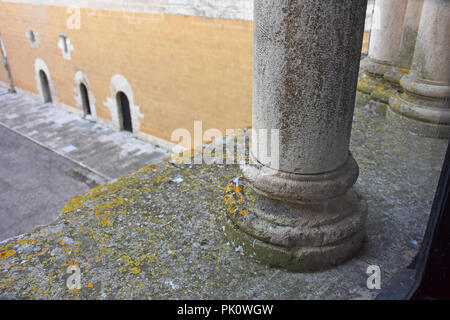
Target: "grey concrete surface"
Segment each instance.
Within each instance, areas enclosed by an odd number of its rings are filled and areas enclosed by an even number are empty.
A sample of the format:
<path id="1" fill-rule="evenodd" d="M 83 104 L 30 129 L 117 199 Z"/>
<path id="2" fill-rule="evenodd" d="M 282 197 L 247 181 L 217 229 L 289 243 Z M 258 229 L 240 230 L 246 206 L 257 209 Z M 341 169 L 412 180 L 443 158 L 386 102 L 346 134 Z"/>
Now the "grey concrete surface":
<path id="1" fill-rule="evenodd" d="M 104 182 L 104 179 L 79 166 L 75 163 L 5 128 L 0 125 L 0 241 L 10 237 L 31 231 L 33 227 L 37 225 L 50 223 L 55 219 L 65 204 L 76 194 L 83 194 L 99 183 Z"/>

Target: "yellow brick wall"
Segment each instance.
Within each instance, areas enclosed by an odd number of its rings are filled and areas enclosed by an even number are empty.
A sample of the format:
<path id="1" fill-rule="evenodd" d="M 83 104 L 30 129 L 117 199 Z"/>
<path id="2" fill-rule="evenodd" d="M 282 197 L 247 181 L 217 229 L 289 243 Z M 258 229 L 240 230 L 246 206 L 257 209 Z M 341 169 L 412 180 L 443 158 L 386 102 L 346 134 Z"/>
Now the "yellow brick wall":
<path id="1" fill-rule="evenodd" d="M 129 82 L 133 91 L 135 105 L 139 106 L 144 117 L 141 121 L 141 131 L 169 141 L 174 129 L 185 128 L 193 132 L 193 121 L 202 119 L 204 130 L 211 128 L 225 129 L 246 127 L 251 125 L 252 33 L 252 21 L 216 19 L 177 15 L 144 14 L 146 19 L 131 24 L 123 12 L 96 10 L 95 15 L 91 15 L 89 9 L 81 9 L 81 29 L 69 30 L 66 25 L 68 14 L 65 7 L 39 6 L 1 2 L 0 7 L 0 28 L 7 52 L 15 86 L 37 94 L 34 67 L 35 59 L 40 58 L 47 64 L 56 92 L 52 93 L 65 105 L 75 106 L 75 74 L 79 69 L 86 74 L 96 99 L 96 107 L 98 118 L 111 119 L 110 111 L 102 104 L 110 95 L 110 81 L 113 75 L 121 73 Z M 62 51 L 58 47 L 59 33 L 66 33 L 74 47 L 70 61 L 63 59 Z M 38 34 L 39 44 L 35 49 L 26 37 L 27 29 L 32 29 Z M 7 82 L 3 70 L 0 75 L 2 81 Z"/>

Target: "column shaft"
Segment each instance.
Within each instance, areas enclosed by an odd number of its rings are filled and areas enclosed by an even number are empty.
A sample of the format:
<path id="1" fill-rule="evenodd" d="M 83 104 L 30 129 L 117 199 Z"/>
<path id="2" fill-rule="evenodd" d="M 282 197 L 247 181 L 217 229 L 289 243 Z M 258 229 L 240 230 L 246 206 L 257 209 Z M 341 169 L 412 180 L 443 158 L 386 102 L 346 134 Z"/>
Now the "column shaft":
<path id="1" fill-rule="evenodd" d="M 414 51 L 422 10 L 424 0 L 408 0 L 408 2 L 404 20 L 403 31 L 400 46 L 398 58 L 396 64 L 400 68 L 409 70 L 410 69 L 414 53 Z"/>
<path id="2" fill-rule="evenodd" d="M 390 117 L 399 120 L 412 131 L 425 136 L 445 138 L 450 137 L 450 109 L 449 105 L 450 89 L 449 83 L 450 75 L 450 1 L 444 0 L 428 0 L 424 2 L 410 73 L 401 78 L 402 94 L 398 93 L 391 98 L 389 113 Z"/>
<path id="3" fill-rule="evenodd" d="M 408 0 L 403 26 L 403 30 L 400 42 L 399 52 L 398 53 L 397 58 L 392 66 L 384 73 L 384 79 L 390 82 L 393 87 L 400 90 L 400 81 L 401 77 L 408 73 L 411 66 L 420 20 L 423 4 L 423 0 Z"/>
<path id="4" fill-rule="evenodd" d="M 397 60 L 402 33 L 403 23 L 407 2 L 407 0 L 376 0 L 374 10 L 372 25 L 371 36 L 369 44 L 369 57 L 380 63 L 388 65 Z"/>
<path id="5" fill-rule="evenodd" d="M 313 174 L 336 170 L 347 161 L 349 141 L 358 70 L 358 63 L 362 42 L 360 26 L 352 16 L 356 14 L 354 6 L 348 1 L 283 1 L 287 6 L 276 5 L 274 1 L 258 1 L 255 5 L 254 82 L 253 129 L 280 129 L 281 146 L 280 171 L 303 174 Z"/>
<path id="6" fill-rule="evenodd" d="M 254 73 L 253 134 L 266 130 L 279 132 L 279 166 L 275 167 L 262 161 L 260 154 L 252 152 L 253 164 L 242 166 L 245 181 L 233 182 L 234 188 L 228 188 L 226 230 L 238 244 L 243 244 L 248 252 L 263 262 L 297 271 L 316 270 L 338 264 L 354 255 L 362 243 L 366 213 L 366 203 L 352 188 L 358 176 L 358 166 L 349 151 L 349 145 L 367 2 L 346 0 L 292 0 L 286 1 L 266 0 L 255 2 L 254 13 L 255 32 L 254 37 Z M 242 214 L 235 214 L 233 203 L 247 206 L 247 210 L 239 210 Z M 253 136 L 253 145 L 262 141 Z M 236 192 L 243 194 L 241 199 L 236 199 Z M 272 144 L 265 147 L 275 153 Z"/>
<path id="7" fill-rule="evenodd" d="M 376 0 L 374 10 L 369 46 L 368 56 L 362 62 L 362 71 L 359 78 L 358 89 L 362 97 L 358 97 L 359 99 L 358 104 L 368 103 L 371 100 L 378 101 L 387 105 L 392 90 L 391 86 L 384 78 L 385 73 L 388 72 L 398 59 L 404 19 L 408 1 L 406 0 Z"/>

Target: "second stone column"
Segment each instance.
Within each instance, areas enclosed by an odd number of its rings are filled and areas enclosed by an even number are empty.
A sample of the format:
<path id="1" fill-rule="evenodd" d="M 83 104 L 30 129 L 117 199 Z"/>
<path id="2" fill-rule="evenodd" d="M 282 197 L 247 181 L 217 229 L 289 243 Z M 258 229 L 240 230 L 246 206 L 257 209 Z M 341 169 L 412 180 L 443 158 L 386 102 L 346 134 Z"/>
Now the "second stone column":
<path id="1" fill-rule="evenodd" d="M 368 55 L 361 63 L 361 71 L 358 87 L 358 104 L 364 105 L 372 101 L 378 102 L 385 107 L 389 102 L 389 98 L 393 92 L 391 84 L 384 78 L 385 74 L 394 67 L 399 55 L 400 45 L 403 29 L 403 23 L 408 0 L 376 0 L 373 13 Z"/>
<path id="2" fill-rule="evenodd" d="M 397 93 L 391 97 L 387 116 L 393 124 L 406 128 L 411 132 L 424 136 L 449 139 L 450 135 L 450 0 L 425 0 L 423 6 L 411 68 L 408 74 L 402 77 L 400 81 L 403 93 Z"/>

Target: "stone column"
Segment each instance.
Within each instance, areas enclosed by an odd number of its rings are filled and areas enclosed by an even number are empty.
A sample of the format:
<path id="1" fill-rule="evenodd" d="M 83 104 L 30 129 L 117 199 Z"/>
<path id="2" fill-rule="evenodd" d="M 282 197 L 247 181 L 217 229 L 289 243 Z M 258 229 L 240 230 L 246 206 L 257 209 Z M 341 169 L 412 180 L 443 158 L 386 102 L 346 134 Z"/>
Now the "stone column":
<path id="1" fill-rule="evenodd" d="M 371 100 L 378 101 L 385 105 L 388 104 L 391 93 L 391 86 L 385 81 L 384 76 L 398 58 L 404 18 L 407 4 L 407 0 L 376 0 L 374 10 L 372 21 L 372 26 L 369 45 L 368 57 L 361 62 L 362 71 L 359 78 L 358 87 L 358 104 L 366 104 Z"/>
<path id="2" fill-rule="evenodd" d="M 424 0 L 408 0 L 404 19 L 402 35 L 398 55 L 394 65 L 389 68 L 384 75 L 384 78 L 388 81 L 390 81 L 392 86 L 397 89 L 400 89 L 400 81 L 401 77 L 408 73 L 412 62 L 417 35 Z"/>
<path id="3" fill-rule="evenodd" d="M 358 250 L 363 242 L 366 213 L 366 203 L 352 188 L 359 174 L 358 165 L 349 151 L 349 145 L 354 107 L 367 1 L 337 0 L 293 0 L 287 1 L 266 0 L 255 2 L 254 13 L 253 134 L 252 149 L 261 144 L 264 129 L 279 132 L 279 161 L 269 163 L 258 154 L 252 151 L 253 164 L 242 165 L 245 181 L 236 181 L 228 187 L 226 229 L 235 243 L 262 262 L 296 271 L 312 271 L 336 265 L 352 257 Z M 277 153 L 273 143 L 274 134 L 264 147 L 271 150 L 273 155 Z M 236 191 L 244 195 L 236 196 Z M 237 209 L 231 203 L 236 203 Z"/>
<path id="4" fill-rule="evenodd" d="M 424 1 L 411 69 L 408 75 L 403 76 L 400 82 L 403 92 L 395 95 L 390 100 L 388 115 L 390 119 L 398 120 L 401 125 L 420 135 L 442 138 L 450 138 L 450 108 L 449 104 L 450 90 L 450 1 L 446 0 L 428 0 Z"/>

